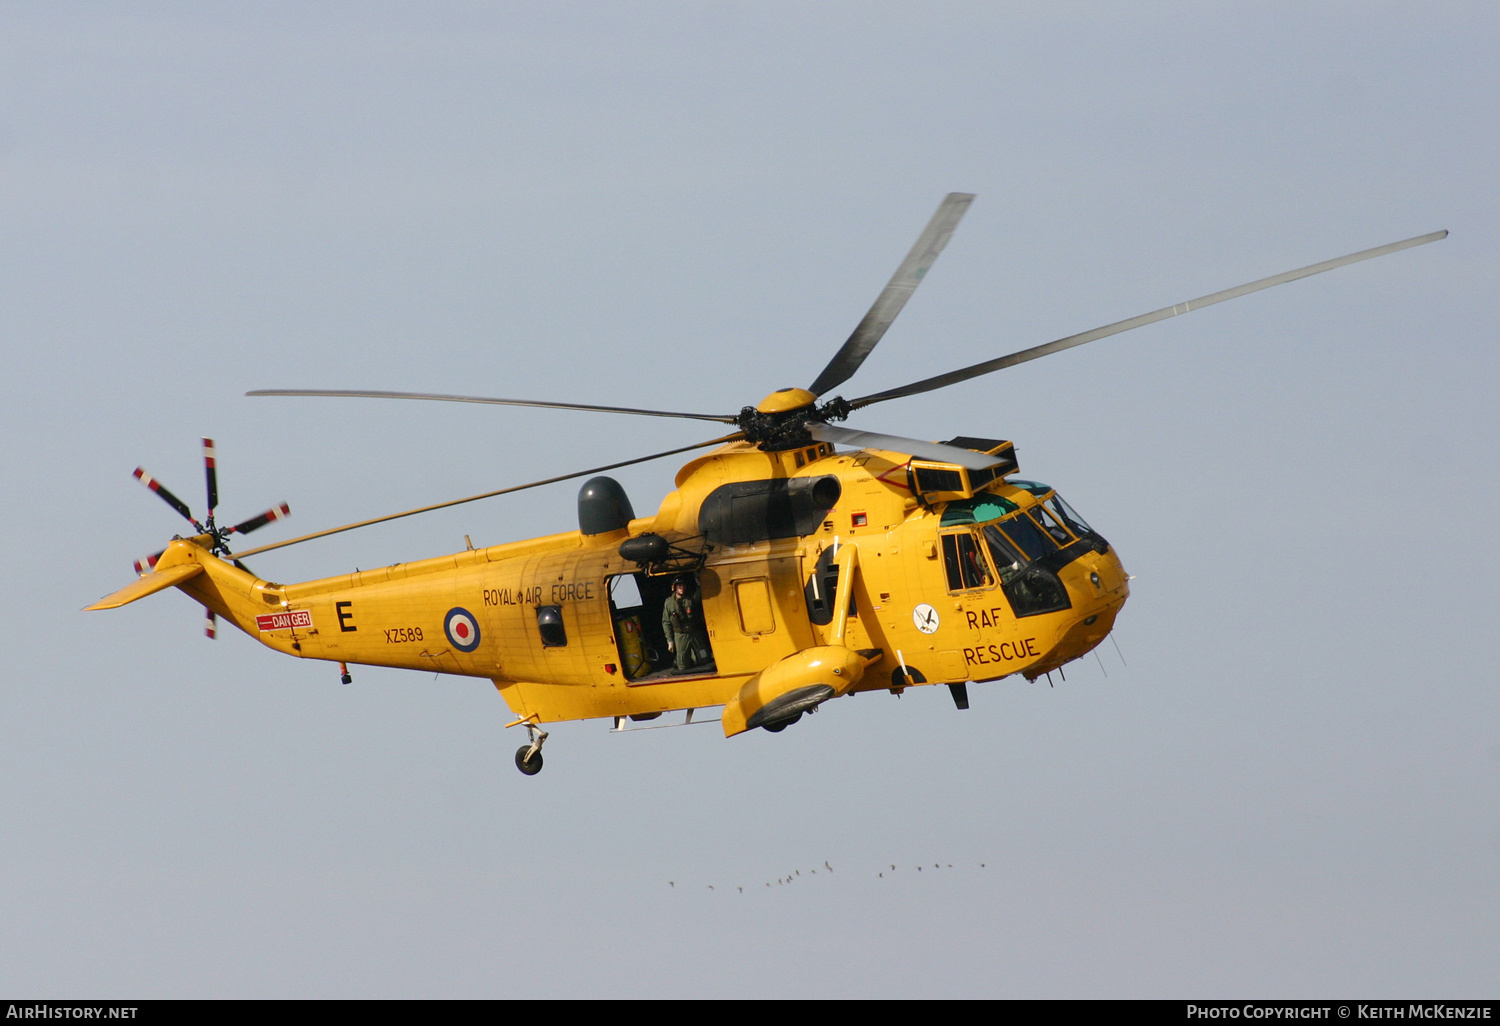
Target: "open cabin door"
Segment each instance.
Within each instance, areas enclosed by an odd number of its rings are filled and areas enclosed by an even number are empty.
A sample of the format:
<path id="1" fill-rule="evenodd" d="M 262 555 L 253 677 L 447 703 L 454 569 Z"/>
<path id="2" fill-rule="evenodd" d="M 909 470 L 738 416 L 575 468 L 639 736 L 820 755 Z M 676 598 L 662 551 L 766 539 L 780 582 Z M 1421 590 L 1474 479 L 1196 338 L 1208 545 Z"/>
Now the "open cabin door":
<path id="1" fill-rule="evenodd" d="M 683 578 L 689 580 L 688 597 L 699 596 L 697 574 L 654 576 L 641 572 L 608 577 L 607 584 L 614 632 L 624 676 L 632 684 L 710 675 L 717 672 L 708 634 L 701 613 L 701 596 L 697 598 L 697 613 L 690 630 L 673 634 L 679 640 L 686 632 L 691 634 L 693 648 L 688 649 L 683 660 L 679 660 L 674 639 L 669 639 L 664 624 L 664 611 L 672 594 L 674 581 Z"/>

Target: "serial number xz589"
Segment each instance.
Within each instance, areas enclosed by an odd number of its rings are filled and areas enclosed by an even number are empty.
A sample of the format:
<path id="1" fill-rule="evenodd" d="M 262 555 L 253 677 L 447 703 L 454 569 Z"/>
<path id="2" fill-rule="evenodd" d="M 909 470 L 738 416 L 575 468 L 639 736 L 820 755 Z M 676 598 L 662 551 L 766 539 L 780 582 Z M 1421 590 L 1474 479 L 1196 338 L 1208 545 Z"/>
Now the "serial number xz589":
<path id="1" fill-rule="evenodd" d="M 387 643 L 399 643 L 423 641 L 422 629 L 418 627 L 398 627 L 400 628 L 385 629 L 384 632 Z"/>

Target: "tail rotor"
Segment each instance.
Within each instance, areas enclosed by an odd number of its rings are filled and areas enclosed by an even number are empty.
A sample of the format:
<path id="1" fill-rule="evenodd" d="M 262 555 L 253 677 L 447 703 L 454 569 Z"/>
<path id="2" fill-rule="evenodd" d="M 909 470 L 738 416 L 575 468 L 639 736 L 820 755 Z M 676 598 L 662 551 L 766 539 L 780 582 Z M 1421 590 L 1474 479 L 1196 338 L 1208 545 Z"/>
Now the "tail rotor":
<path id="1" fill-rule="evenodd" d="M 191 524 L 199 535 L 208 537 L 210 551 L 217 555 L 234 558 L 227 541 L 231 535 L 245 535 L 290 515 L 288 503 L 282 503 L 256 516 L 231 526 L 221 527 L 216 523 L 215 512 L 219 500 L 215 445 L 212 439 L 202 438 L 207 506 L 207 514 L 203 521 L 196 520 L 187 504 L 140 467 L 135 468 L 134 476 Z M 136 572 L 143 575 L 153 571 L 165 549 L 134 562 Z M 205 635 L 211 639 L 216 638 L 216 614 L 205 605 Z"/>

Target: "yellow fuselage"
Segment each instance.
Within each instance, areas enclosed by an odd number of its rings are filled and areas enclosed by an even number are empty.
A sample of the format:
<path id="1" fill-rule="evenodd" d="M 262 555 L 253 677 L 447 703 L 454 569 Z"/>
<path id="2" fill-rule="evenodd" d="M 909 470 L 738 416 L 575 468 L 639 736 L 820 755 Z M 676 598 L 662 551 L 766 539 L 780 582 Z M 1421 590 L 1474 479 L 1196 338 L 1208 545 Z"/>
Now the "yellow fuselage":
<path id="1" fill-rule="evenodd" d="M 737 442 L 687 464 L 655 516 L 633 520 L 626 529 L 590 536 L 575 531 L 297 584 L 267 583 L 211 554 L 195 539 L 173 541 L 157 570 L 197 561 L 204 571 L 176 586 L 272 649 L 308 658 L 491 678 L 517 716 L 533 723 L 600 717 L 641 716 L 672 710 L 727 705 L 751 677 L 806 649 L 834 644 L 867 652 L 870 661 L 851 691 L 987 680 L 1020 673 L 1032 678 L 1087 653 L 1107 635 L 1128 594 L 1127 576 L 1113 550 L 1098 544 L 1057 569 L 1069 607 L 1018 618 L 995 576 L 954 588 L 942 535 L 977 529 L 942 525 L 942 509 L 911 495 L 905 456 L 875 450 L 835 456 L 826 445 L 795 452 L 765 452 Z M 837 501 L 807 534 L 710 547 L 697 574 L 715 670 L 695 677 L 627 680 L 609 594 L 611 578 L 641 570 L 617 552 L 622 541 L 650 531 L 694 552 L 704 549 L 698 514 L 710 493 L 728 482 L 836 476 Z M 849 617 L 841 624 L 812 622 L 807 589 L 825 549 L 857 547 Z M 1025 510 L 1038 504 L 1035 494 L 998 480 L 984 491 Z M 548 644 L 537 624 L 541 606 L 560 610 L 565 644 Z"/>

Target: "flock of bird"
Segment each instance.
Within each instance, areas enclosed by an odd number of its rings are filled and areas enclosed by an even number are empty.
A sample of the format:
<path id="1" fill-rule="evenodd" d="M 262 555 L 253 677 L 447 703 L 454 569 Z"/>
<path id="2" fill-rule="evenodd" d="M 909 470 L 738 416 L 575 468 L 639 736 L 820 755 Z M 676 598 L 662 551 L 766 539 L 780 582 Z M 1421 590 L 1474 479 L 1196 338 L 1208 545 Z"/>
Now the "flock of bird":
<path id="1" fill-rule="evenodd" d="M 804 877 L 799 868 L 784 877 L 778 877 L 774 882 L 775 886 L 786 886 Z M 928 869 L 939 871 L 946 869 L 953 869 L 954 865 L 950 863 L 935 863 L 930 867 L 920 863 L 912 867 L 918 874 Z M 886 879 L 888 875 L 894 876 L 899 867 L 895 864 L 890 864 L 888 869 L 879 869 L 876 874 L 876 879 Z M 834 869 L 826 859 L 821 870 L 828 875 L 833 875 Z M 819 869 L 809 869 L 808 877 L 819 874 Z M 735 890 L 739 893 L 744 893 L 745 889 L 744 885 L 736 885 Z M 705 885 L 708 890 L 717 892 L 716 886 L 712 884 Z M 675 889 L 675 881 L 667 880 L 669 888 Z M 980 862 L 977 868 L 986 869 L 988 864 Z M 774 885 L 770 880 L 763 885 L 768 889 Z"/>

